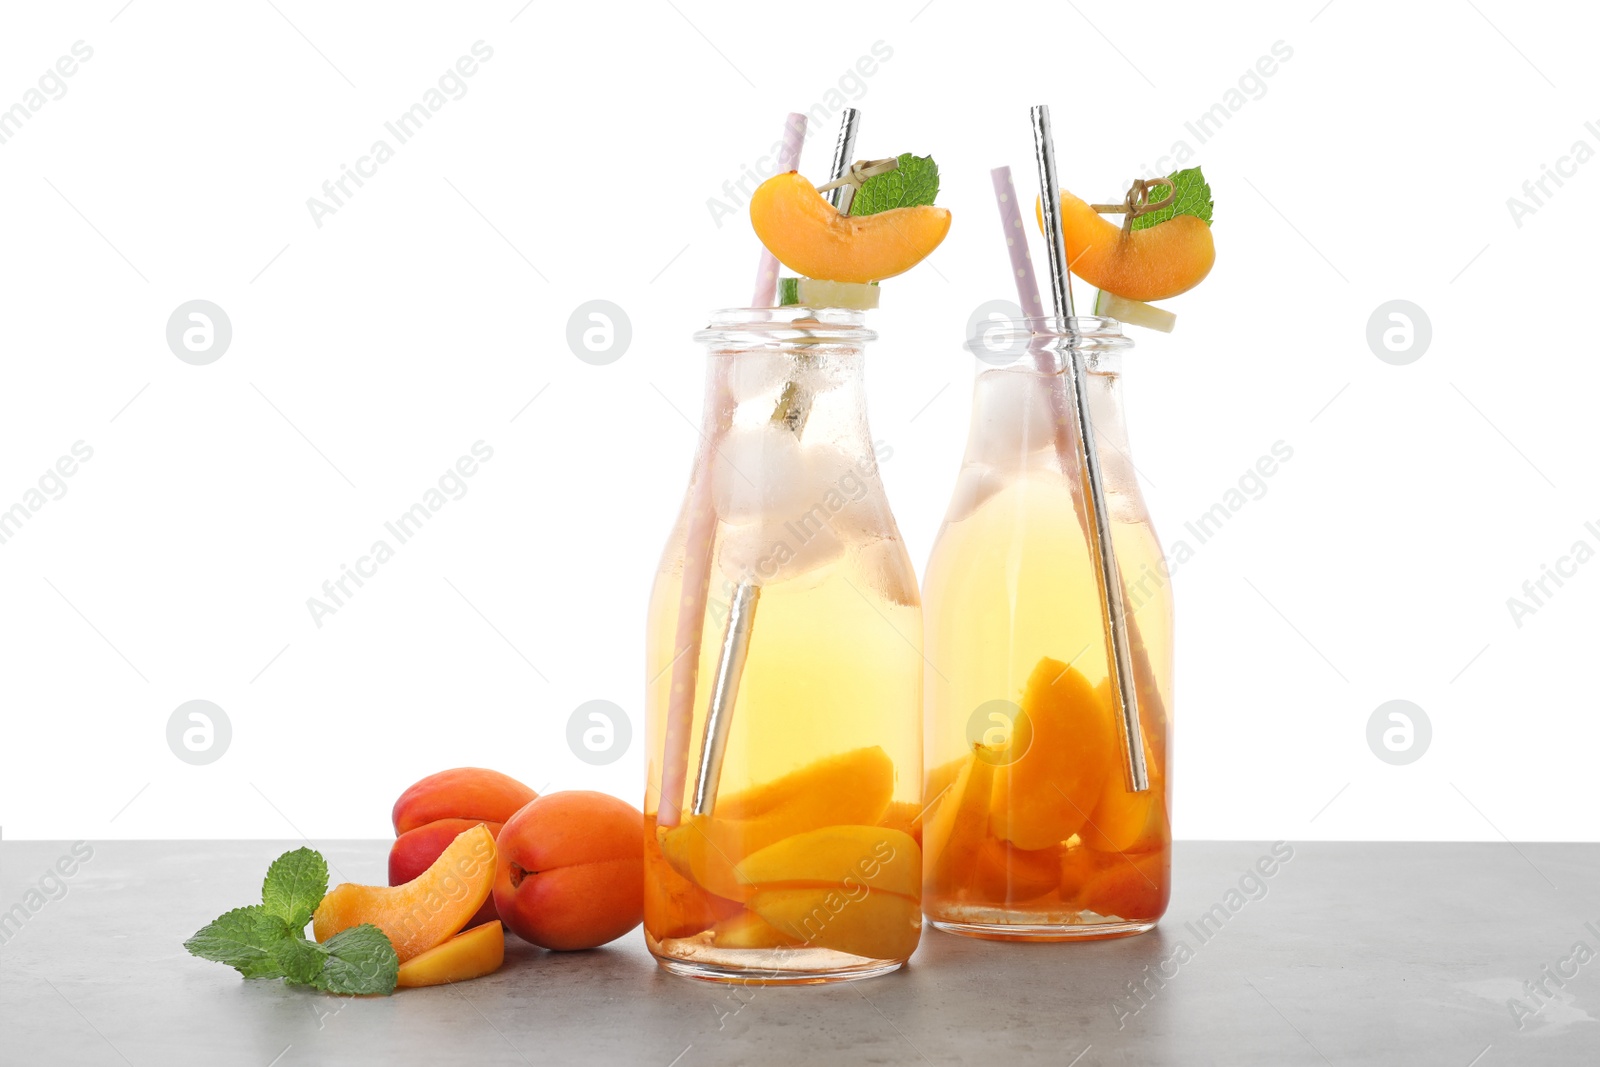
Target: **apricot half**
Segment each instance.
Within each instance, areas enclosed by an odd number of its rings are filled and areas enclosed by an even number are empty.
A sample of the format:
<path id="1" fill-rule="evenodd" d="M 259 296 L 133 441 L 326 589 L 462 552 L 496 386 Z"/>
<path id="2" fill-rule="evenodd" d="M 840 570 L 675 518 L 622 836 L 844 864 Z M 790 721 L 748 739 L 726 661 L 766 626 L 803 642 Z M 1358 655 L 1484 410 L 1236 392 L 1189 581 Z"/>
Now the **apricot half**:
<path id="1" fill-rule="evenodd" d="M 769 178 L 753 194 L 749 208 L 752 225 L 760 241 L 785 266 L 809 278 L 841 282 L 868 283 L 899 275 L 917 265 L 942 243 L 950 228 L 951 214 L 946 209 L 930 205 L 893 209 L 865 216 L 843 216 L 802 175 L 792 171 Z"/>
<path id="2" fill-rule="evenodd" d="M 496 842 L 486 826 L 479 824 L 461 833 L 426 871 L 408 883 L 393 887 L 369 886 L 347 883 L 335 887 L 323 899 L 313 914 L 313 934 L 322 943 L 341 931 L 363 923 L 376 924 L 391 941 L 401 964 L 435 947 L 461 930 L 488 897 L 495 875 L 497 859 Z"/>
<path id="3" fill-rule="evenodd" d="M 503 961 L 505 944 L 503 929 L 500 921 L 492 921 L 463 932 L 401 964 L 398 972 L 397 987 L 414 988 L 458 982 L 488 974 L 499 968 Z"/>
<path id="4" fill-rule="evenodd" d="M 1128 233 L 1093 210 L 1089 204 L 1064 190 L 1060 197 L 1063 231 L 1068 263 L 1072 272 L 1100 289 L 1136 301 L 1152 301 L 1175 296 L 1195 287 L 1206 277 L 1215 262 L 1215 248 L 1209 223 L 1191 215 L 1177 215 L 1161 223 Z M 1039 224 L 1043 232 L 1042 205 L 1035 205 Z"/>

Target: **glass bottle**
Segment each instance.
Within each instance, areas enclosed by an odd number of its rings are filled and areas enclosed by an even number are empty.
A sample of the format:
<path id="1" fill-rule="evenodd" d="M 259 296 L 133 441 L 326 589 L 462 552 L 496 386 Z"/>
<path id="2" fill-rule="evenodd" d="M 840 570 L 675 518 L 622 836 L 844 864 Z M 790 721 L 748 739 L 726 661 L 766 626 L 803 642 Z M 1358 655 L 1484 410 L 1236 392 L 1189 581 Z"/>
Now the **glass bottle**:
<path id="1" fill-rule="evenodd" d="M 1149 930 L 1164 913 L 1170 894 L 1172 607 L 1165 561 L 1136 480 L 1126 433 L 1119 386 L 1121 357 L 1131 344 L 1114 320 L 1079 318 L 1063 333 L 991 332 L 968 341 L 978 363 L 968 444 L 957 485 L 924 578 L 926 649 L 925 914 L 941 929 L 995 939 L 1056 940 L 1121 936 Z M 1126 750 L 1110 691 L 1107 645 L 1084 498 L 1076 422 L 1070 406 L 1074 347 L 1086 358 L 1088 396 L 1123 589 L 1150 789 L 1133 794 L 1125 776 Z"/>
<path id="2" fill-rule="evenodd" d="M 688 495 L 664 552 L 651 599 L 647 650 L 646 941 L 662 966 L 681 975 L 746 982 L 816 982 L 884 974 L 906 961 L 920 937 L 921 615 L 915 576 L 878 477 L 878 463 L 889 455 L 870 438 L 864 400 L 865 345 L 875 338 L 859 311 L 791 308 L 727 310 L 695 337 L 709 349 L 704 422 Z"/>

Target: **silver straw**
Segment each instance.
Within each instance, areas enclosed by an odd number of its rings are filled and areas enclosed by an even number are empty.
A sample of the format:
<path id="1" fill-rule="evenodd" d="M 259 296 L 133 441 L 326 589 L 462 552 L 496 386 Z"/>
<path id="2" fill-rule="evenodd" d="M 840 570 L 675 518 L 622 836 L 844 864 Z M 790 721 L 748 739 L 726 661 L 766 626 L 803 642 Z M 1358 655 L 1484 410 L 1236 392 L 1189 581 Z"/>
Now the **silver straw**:
<path id="1" fill-rule="evenodd" d="M 831 165 L 830 182 L 840 180 L 851 165 L 859 124 L 859 110 L 847 107 L 842 114 L 841 125 Z M 855 190 L 854 185 L 845 185 L 832 190 L 829 195 L 830 203 L 842 214 L 848 214 Z"/>
<path id="2" fill-rule="evenodd" d="M 1092 515 L 1088 528 L 1101 596 L 1102 616 L 1112 668 L 1113 699 L 1119 707 L 1127 784 L 1130 792 L 1146 792 L 1149 783 L 1119 569 L 1116 560 L 1100 462 L 1087 400 L 1088 377 L 1081 346 L 1071 344 L 1074 412 L 1078 427 L 1078 444 L 1088 489 L 1088 505 Z M 1073 303 L 1060 209 L 1059 191 L 1048 105 L 1036 105 L 1030 110 L 1042 193 L 1042 213 L 1045 227 L 1057 328 L 1069 334 L 1075 332 Z"/>
<path id="3" fill-rule="evenodd" d="M 691 808 L 694 815 L 710 815 L 715 805 L 734 709 L 752 635 L 761 587 L 748 578 L 737 585 L 730 608 L 712 691 L 710 696 Z M 859 123 L 859 110 L 848 108 L 844 110 L 829 181 L 838 181 L 849 167 Z M 783 395 L 793 404 L 793 415 L 776 420 L 788 424 L 797 435 L 803 427 L 810 403 L 798 398 L 798 383 L 788 382 Z M 847 211 L 853 187 L 846 186 L 832 191 L 833 202 L 840 211 Z M 841 193 L 845 194 L 843 207 L 838 206 Z"/>
<path id="4" fill-rule="evenodd" d="M 702 756 L 695 783 L 691 811 L 697 815 L 709 815 L 715 806 L 734 704 L 748 653 L 755 612 L 760 596 L 760 586 L 747 581 L 738 586 L 731 606 L 708 711 L 702 743 Z"/>

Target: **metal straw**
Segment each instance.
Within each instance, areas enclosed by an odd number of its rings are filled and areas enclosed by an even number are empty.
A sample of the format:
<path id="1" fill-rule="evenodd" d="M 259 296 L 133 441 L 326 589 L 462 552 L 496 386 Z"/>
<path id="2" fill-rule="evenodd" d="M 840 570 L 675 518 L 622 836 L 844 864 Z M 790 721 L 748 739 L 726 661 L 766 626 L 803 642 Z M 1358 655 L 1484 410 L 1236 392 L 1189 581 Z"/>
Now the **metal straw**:
<path id="1" fill-rule="evenodd" d="M 750 637 L 761 588 L 748 580 L 738 586 L 732 603 L 711 696 L 702 744 L 702 756 L 696 778 L 691 810 L 695 815 L 709 815 L 715 806 L 734 704 L 748 653 Z"/>
<path id="2" fill-rule="evenodd" d="M 1126 757 L 1126 783 L 1131 793 L 1147 791 L 1149 783 L 1120 576 L 1115 554 L 1101 468 L 1087 399 L 1088 375 L 1081 347 L 1072 343 L 1073 404 L 1078 428 L 1078 442 L 1088 490 L 1086 503 L 1092 513 L 1088 529 L 1101 595 L 1102 617 L 1106 633 L 1114 699 L 1120 711 L 1121 731 Z M 1060 199 L 1048 105 L 1038 105 L 1030 109 L 1042 196 L 1042 206 L 1057 328 L 1069 334 L 1075 333 L 1073 301 L 1060 210 Z"/>
<path id="3" fill-rule="evenodd" d="M 737 695 L 749 649 L 761 588 L 750 579 L 744 579 L 736 588 L 730 608 L 713 687 L 710 697 L 691 807 L 692 815 L 710 815 L 715 805 Z M 844 110 L 829 181 L 835 181 L 842 177 L 853 153 L 859 122 L 859 112 L 851 107 Z M 798 383 L 787 382 L 784 389 L 785 402 L 780 402 L 774 421 L 788 426 L 798 435 L 804 425 L 808 404 L 798 399 Z M 837 208 L 841 192 L 846 194 L 841 212 L 848 210 L 849 195 L 854 190 L 849 186 L 831 193 Z"/>
<path id="4" fill-rule="evenodd" d="M 859 123 L 859 110 L 847 107 L 842 114 L 841 125 L 831 165 L 830 181 L 837 181 L 843 177 L 852 160 Z M 832 190 L 829 195 L 830 203 L 842 214 L 848 214 L 855 191 L 854 185 L 845 185 Z"/>

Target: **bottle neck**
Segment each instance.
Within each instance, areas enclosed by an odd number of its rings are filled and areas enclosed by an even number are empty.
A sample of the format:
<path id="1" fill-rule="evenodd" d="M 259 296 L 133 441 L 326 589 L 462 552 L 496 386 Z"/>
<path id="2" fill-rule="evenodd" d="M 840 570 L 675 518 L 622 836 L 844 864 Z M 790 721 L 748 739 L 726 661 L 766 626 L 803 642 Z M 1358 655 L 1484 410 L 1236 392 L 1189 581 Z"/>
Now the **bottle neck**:
<path id="1" fill-rule="evenodd" d="M 1039 319 L 987 323 L 966 345 L 975 358 L 976 382 L 966 462 L 979 463 L 1001 470 L 1018 470 L 1034 465 L 1047 448 L 1061 458 L 1056 468 L 1076 467 L 1079 450 L 1077 421 L 1074 400 L 1075 362 L 1081 361 L 1085 372 L 1085 398 L 1104 466 L 1109 454 L 1125 463 L 1128 444 L 1121 398 L 1121 353 L 1133 344 L 1113 319 L 1077 318 L 1067 321 Z"/>
<path id="2" fill-rule="evenodd" d="M 873 451 L 865 404 L 865 345 L 876 335 L 863 327 L 861 313 L 828 309 L 782 308 L 722 312 L 718 320 L 696 335 L 708 348 L 703 446 L 710 449 L 729 432 L 745 435 L 780 432 L 795 443 L 828 447 L 855 460 L 870 459 Z"/>

